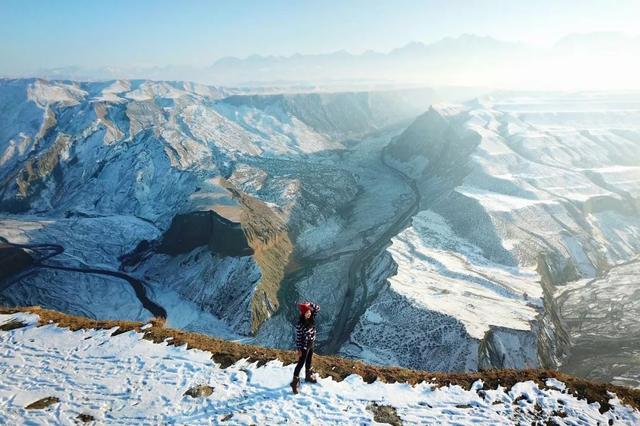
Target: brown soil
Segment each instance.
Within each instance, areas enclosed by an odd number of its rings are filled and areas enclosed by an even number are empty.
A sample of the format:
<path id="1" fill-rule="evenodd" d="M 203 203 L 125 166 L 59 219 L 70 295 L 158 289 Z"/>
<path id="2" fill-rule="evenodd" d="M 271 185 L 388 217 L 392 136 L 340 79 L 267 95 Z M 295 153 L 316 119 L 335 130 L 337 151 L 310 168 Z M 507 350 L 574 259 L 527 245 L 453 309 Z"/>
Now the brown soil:
<path id="1" fill-rule="evenodd" d="M 26 325 L 25 323 L 18 320 L 11 320 L 0 324 L 0 330 L 3 331 L 8 331 L 24 327 Z"/>
<path id="2" fill-rule="evenodd" d="M 91 415 L 83 413 L 82 413 L 77 416 L 77 418 L 78 420 L 84 423 L 86 423 L 94 421 L 96 419 Z"/>
<path id="3" fill-rule="evenodd" d="M 366 408 L 374 414 L 374 422 L 389 424 L 393 426 L 402 426 L 403 423 L 399 416 L 398 417 L 397 411 L 393 406 L 387 405 L 379 405 L 374 402 Z"/>
<path id="4" fill-rule="evenodd" d="M 45 397 L 30 404 L 25 407 L 25 409 L 43 409 L 60 401 L 57 397 Z"/>
<path id="5" fill-rule="evenodd" d="M 571 376 L 552 370 L 531 369 L 519 370 L 509 369 L 459 373 L 433 372 L 412 370 L 398 367 L 386 367 L 370 365 L 357 361 L 335 356 L 314 355 L 314 369 L 323 377 L 329 376 L 338 381 L 342 380 L 352 374 L 359 374 L 368 384 L 378 380 L 389 383 L 400 382 L 412 384 L 427 381 L 437 386 L 458 385 L 468 390 L 475 381 L 480 380 L 484 381 L 484 389 L 495 389 L 499 386 L 509 389 L 517 383 L 530 380 L 535 382 L 541 387 L 547 387 L 545 381 L 549 378 L 556 378 L 565 384 L 568 392 L 580 398 L 585 398 L 589 403 L 598 402 L 603 413 L 611 408 L 608 402 L 610 399 L 609 392 L 616 394 L 625 404 L 640 411 L 640 390 L 604 383 L 598 383 Z M 187 348 L 195 348 L 211 352 L 213 360 L 225 368 L 244 358 L 261 365 L 276 358 L 286 364 L 297 362 L 296 352 L 241 344 L 218 339 L 208 336 L 165 327 L 162 320 L 152 320 L 153 327 L 141 331 L 142 323 L 126 321 L 96 320 L 64 314 L 56 311 L 46 310 L 39 307 L 19 308 L 0 307 L 0 315 L 18 312 L 31 312 L 39 315 L 41 325 L 54 323 L 61 327 L 68 328 L 73 331 L 81 329 L 107 329 L 118 327 L 114 335 L 133 330 L 144 333 L 144 338 L 157 343 L 163 342 L 169 339 L 169 344 L 178 345 L 187 344 Z"/>
<path id="6" fill-rule="evenodd" d="M 281 213 L 275 211 L 260 200 L 250 196 L 235 188 L 231 182 L 224 180 L 223 183 L 225 187 L 239 203 L 241 210 L 241 225 L 247 240 L 254 252 L 253 256 L 261 271 L 261 278 L 254 292 L 251 303 L 251 331 L 255 334 L 263 322 L 278 310 L 279 304 L 277 295 L 284 277 L 288 262 L 293 249 L 285 219 Z"/>
<path id="7" fill-rule="evenodd" d="M 206 384 L 202 384 L 191 388 L 186 391 L 184 395 L 194 398 L 204 397 L 205 398 L 209 396 L 214 392 L 214 388 Z"/>
<path id="8" fill-rule="evenodd" d="M 17 196 L 24 198 L 31 196 L 36 192 L 43 187 L 43 183 L 46 178 L 52 174 L 62 159 L 62 154 L 69 146 L 71 142 L 70 138 L 66 135 L 60 133 L 49 149 L 37 157 L 27 160 L 17 177 L 16 182 L 19 190 Z"/>

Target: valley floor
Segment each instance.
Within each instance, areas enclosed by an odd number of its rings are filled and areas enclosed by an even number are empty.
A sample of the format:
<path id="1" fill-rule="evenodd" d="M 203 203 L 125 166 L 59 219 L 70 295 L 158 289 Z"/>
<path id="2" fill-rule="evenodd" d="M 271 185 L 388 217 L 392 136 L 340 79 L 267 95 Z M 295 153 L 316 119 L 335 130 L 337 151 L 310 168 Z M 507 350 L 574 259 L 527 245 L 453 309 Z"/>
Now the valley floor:
<path id="1" fill-rule="evenodd" d="M 592 280 L 584 279 L 560 288 L 556 297 L 562 315 L 572 340 L 572 349 L 568 358 L 563 361 L 562 370 L 573 375 L 620 385 L 640 388 L 640 325 L 637 320 L 640 313 L 640 289 L 638 285 L 640 274 L 640 259 L 635 259 L 610 268 L 603 276 Z"/>
<path id="2" fill-rule="evenodd" d="M 424 381 L 414 386 L 407 383 L 365 383 L 360 376 L 353 374 L 338 382 L 329 376 L 319 380 L 319 384 L 302 384 L 301 394 L 293 395 L 289 387 L 293 366 L 274 360 L 262 365 L 241 360 L 226 368 L 212 361 L 210 352 L 146 340 L 141 332 L 129 331 L 117 334 L 115 329 L 81 329 L 74 331 L 52 324 L 38 326 L 39 316 L 31 313 L 0 314 L 0 376 L 0 424 L 75 424 L 80 417 L 113 424 L 273 424 L 288 422 L 300 424 L 372 424 L 388 422 L 394 424 L 530 424 L 537 421 L 550 421 L 556 424 L 639 424 L 640 412 L 623 404 L 611 393 L 611 409 L 601 414 L 599 403 L 576 398 L 558 379 L 548 378 L 542 387 L 532 381 L 523 381 L 509 388 L 491 389 L 478 380 L 467 390 L 457 385 L 441 386 Z M 197 385 L 210 385 L 214 390 L 209 396 L 192 398 L 184 393 Z M 51 405 L 40 409 L 25 409 L 29 404 L 47 397 L 58 398 Z"/>

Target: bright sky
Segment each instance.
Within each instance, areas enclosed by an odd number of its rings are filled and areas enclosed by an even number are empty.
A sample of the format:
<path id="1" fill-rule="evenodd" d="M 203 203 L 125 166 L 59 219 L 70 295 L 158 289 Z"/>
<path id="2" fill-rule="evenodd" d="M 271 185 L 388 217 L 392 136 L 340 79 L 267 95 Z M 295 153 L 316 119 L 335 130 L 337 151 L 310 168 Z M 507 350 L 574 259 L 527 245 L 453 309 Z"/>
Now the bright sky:
<path id="1" fill-rule="evenodd" d="M 276 0 L 235 1 L 157 0 L 119 0 L 101 1 L 79 0 L 50 1 L 42 0 L 0 0 L 0 74 L 28 72 L 35 69 L 77 65 L 86 67 L 148 65 L 208 65 L 222 56 L 244 57 L 253 54 L 325 53 L 342 49 L 356 53 L 366 50 L 387 51 L 414 41 L 429 43 L 445 37 L 468 33 L 491 36 L 499 39 L 547 46 L 566 34 L 605 31 L 639 33 L 640 1 L 634 0 L 453 0 L 395 1 L 361 0 L 284 1 Z"/>

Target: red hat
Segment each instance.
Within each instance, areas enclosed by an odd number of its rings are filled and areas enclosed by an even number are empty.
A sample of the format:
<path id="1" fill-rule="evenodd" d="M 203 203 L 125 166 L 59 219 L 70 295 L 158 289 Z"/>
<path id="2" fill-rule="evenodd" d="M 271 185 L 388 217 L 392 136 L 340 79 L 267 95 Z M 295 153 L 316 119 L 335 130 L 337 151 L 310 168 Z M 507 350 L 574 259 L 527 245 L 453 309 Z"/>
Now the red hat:
<path id="1" fill-rule="evenodd" d="M 302 303 L 298 304 L 299 309 L 301 313 L 301 314 L 305 314 L 308 310 L 311 310 L 311 304 L 307 302 L 306 303 Z"/>

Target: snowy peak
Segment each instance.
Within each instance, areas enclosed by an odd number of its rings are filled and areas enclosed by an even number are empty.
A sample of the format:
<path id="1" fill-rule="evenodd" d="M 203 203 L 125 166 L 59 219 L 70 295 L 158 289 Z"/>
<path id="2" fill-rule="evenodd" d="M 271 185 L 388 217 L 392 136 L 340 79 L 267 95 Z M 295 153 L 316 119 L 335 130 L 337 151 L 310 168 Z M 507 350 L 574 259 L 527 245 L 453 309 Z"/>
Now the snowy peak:
<path id="1" fill-rule="evenodd" d="M 391 158 L 406 163 L 401 167 L 412 176 L 420 175 L 429 167 L 431 172 L 443 175 L 447 174 L 454 178 L 458 173 L 463 171 L 465 160 L 479 142 L 478 135 L 456 125 L 456 121 L 460 115 L 455 109 L 445 107 L 439 108 L 431 107 L 428 111 L 420 116 L 395 140 L 389 145 L 388 150 Z M 458 172 L 451 170 L 452 167 L 458 167 Z"/>
<path id="2" fill-rule="evenodd" d="M 49 104 L 53 104 L 60 103 L 67 106 L 79 104 L 87 96 L 87 92 L 79 88 L 77 85 L 60 82 L 52 83 L 39 79 L 28 86 L 28 99 L 43 107 Z"/>

